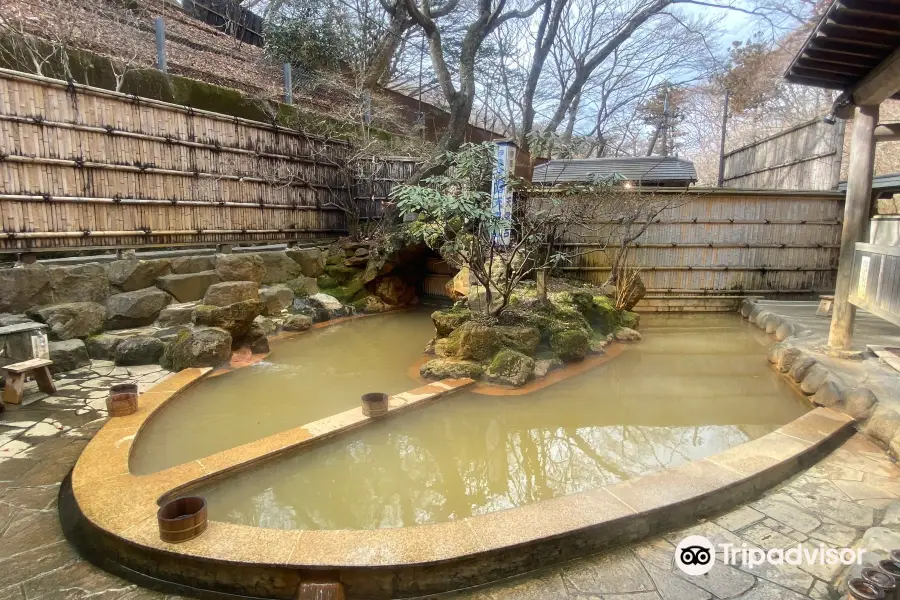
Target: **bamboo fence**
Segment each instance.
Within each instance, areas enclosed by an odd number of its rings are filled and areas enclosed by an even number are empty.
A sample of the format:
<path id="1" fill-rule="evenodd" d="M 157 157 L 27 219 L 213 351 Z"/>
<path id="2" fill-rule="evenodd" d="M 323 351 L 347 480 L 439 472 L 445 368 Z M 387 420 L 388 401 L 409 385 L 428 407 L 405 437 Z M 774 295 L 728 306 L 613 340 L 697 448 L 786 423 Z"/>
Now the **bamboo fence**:
<path id="1" fill-rule="evenodd" d="M 731 188 L 825 190 L 835 189 L 839 182 L 844 142 L 845 121 L 841 120 L 832 125 L 817 119 L 785 130 L 769 137 L 733 150 L 724 156 L 724 186 Z"/>
<path id="2" fill-rule="evenodd" d="M 342 208 L 351 192 L 344 165 L 351 151 L 347 143 L 314 137 L 282 127 L 12 71 L 0 71 L 0 253 L 117 247 L 160 247 L 222 243 L 292 241 L 336 236 L 346 230 Z"/>
<path id="3" fill-rule="evenodd" d="M 637 269 L 649 292 L 654 294 L 725 295 L 755 294 L 766 295 L 800 295 L 833 291 L 837 269 L 844 195 L 830 192 L 766 191 L 697 188 L 686 192 L 672 191 L 680 197 L 652 223 L 642 237 L 630 246 L 627 265 Z M 609 275 L 612 251 L 620 239 L 616 223 L 604 222 L 585 231 L 571 230 L 564 237 L 564 250 L 574 255 L 570 263 L 560 267 L 565 273 L 601 285 Z"/>

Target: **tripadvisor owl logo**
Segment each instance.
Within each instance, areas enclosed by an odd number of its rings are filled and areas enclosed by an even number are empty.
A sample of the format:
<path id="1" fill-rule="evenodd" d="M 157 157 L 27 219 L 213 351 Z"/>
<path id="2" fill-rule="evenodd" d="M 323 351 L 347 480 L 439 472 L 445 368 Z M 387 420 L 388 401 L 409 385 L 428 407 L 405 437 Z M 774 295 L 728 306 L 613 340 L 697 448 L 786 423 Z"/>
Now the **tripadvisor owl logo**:
<path id="1" fill-rule="evenodd" d="M 714 567 L 716 556 L 714 546 L 705 536 L 692 535 L 683 539 L 675 549 L 675 563 L 680 570 L 688 575 L 697 576 L 706 574 Z"/>

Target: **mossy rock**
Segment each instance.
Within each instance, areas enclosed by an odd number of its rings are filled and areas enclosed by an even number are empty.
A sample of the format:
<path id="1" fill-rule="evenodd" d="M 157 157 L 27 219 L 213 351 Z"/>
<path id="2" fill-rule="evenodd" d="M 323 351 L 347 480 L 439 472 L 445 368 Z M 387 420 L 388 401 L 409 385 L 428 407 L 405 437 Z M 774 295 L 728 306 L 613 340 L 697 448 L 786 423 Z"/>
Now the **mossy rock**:
<path id="1" fill-rule="evenodd" d="M 339 285 L 335 287 L 323 289 L 320 291 L 335 298 L 343 303 L 350 303 L 355 300 L 363 299 L 370 294 L 359 280 L 352 280 L 345 285 Z"/>
<path id="2" fill-rule="evenodd" d="M 454 338 L 448 337 L 438 339 L 434 343 L 433 350 L 435 355 L 439 357 L 451 357 L 457 354 L 458 350 L 458 343 Z"/>
<path id="3" fill-rule="evenodd" d="M 532 358 L 514 350 L 506 349 L 497 353 L 492 360 L 485 374 L 486 378 L 492 382 L 519 387 L 525 384 L 533 377 L 535 362 Z"/>
<path id="4" fill-rule="evenodd" d="M 302 275 L 294 279 L 287 281 L 283 284 L 292 290 L 295 296 L 301 298 L 308 297 L 316 294 L 319 292 L 321 285 L 315 278 L 303 276 Z"/>
<path id="5" fill-rule="evenodd" d="M 614 331 L 621 324 L 622 312 L 618 310 L 612 300 L 608 296 L 599 295 L 593 297 L 591 304 L 586 316 L 592 327 L 605 335 Z"/>
<path id="6" fill-rule="evenodd" d="M 439 310 L 432 313 L 431 317 L 438 337 L 441 338 L 448 336 L 456 329 L 471 319 L 472 315 L 471 311 L 466 308 L 454 308 L 447 310 Z"/>
<path id="7" fill-rule="evenodd" d="M 176 371 L 192 367 L 214 367 L 229 361 L 231 354 L 232 338 L 227 331 L 216 328 L 199 328 L 192 331 L 185 330 L 179 333 L 164 351 L 161 362 L 165 368 Z"/>
<path id="8" fill-rule="evenodd" d="M 325 274 L 317 277 L 317 282 L 320 289 L 328 289 L 336 287 L 340 285 L 338 281 L 330 275 Z"/>
<path id="9" fill-rule="evenodd" d="M 192 317 L 193 322 L 197 325 L 221 328 L 229 333 L 235 342 L 241 341 L 248 333 L 254 319 L 261 314 L 262 308 L 261 302 L 257 300 L 246 300 L 222 307 L 207 305 L 198 305 L 194 310 Z"/>
<path id="10" fill-rule="evenodd" d="M 329 253 L 326 259 L 326 265 L 343 265 L 344 257 L 343 253 Z"/>
<path id="11" fill-rule="evenodd" d="M 480 361 L 491 359 L 502 347 L 502 340 L 496 329 L 474 321 L 467 321 L 450 334 L 458 348 L 457 354 L 458 358 Z"/>
<path id="12" fill-rule="evenodd" d="M 550 342 L 551 348 L 555 356 L 566 362 L 576 362 L 584 359 L 590 349 L 590 343 L 591 339 L 582 329 L 572 329 L 555 332 L 551 337 Z"/>
<path id="13" fill-rule="evenodd" d="M 632 329 L 637 329 L 639 325 L 640 321 L 640 314 L 629 311 L 623 311 L 620 313 L 619 324 L 620 326 Z"/>
<path id="14" fill-rule="evenodd" d="M 438 358 L 427 362 L 420 367 L 420 376 L 431 379 L 462 378 L 480 379 L 484 373 L 484 366 L 476 362 L 469 361 Z"/>
<path id="15" fill-rule="evenodd" d="M 358 268 L 339 265 L 326 265 L 325 270 L 327 275 L 331 276 L 340 286 L 348 283 L 358 275 L 362 273 L 362 270 Z"/>

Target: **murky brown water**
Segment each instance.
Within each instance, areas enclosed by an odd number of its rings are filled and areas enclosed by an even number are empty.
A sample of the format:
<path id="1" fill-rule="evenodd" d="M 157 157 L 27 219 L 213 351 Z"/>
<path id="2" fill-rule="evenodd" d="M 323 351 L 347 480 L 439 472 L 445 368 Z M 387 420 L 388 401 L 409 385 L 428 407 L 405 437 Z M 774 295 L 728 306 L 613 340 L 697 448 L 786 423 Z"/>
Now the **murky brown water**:
<path id="1" fill-rule="evenodd" d="M 502 509 L 593 488 L 704 457 L 761 436 L 809 409 L 768 365 L 764 356 L 770 338 L 733 315 L 707 316 L 643 317 L 644 340 L 601 367 L 528 395 L 501 398 L 462 392 L 414 412 L 381 421 L 321 446 L 238 475 L 200 490 L 209 499 L 210 518 L 272 528 L 342 529 L 391 527 L 444 521 Z M 165 413 L 139 441 L 134 463 L 153 466 L 148 456 L 179 462 L 354 406 L 361 391 L 380 389 L 390 392 L 404 387 L 405 372 L 431 333 L 426 315 L 410 314 L 361 321 L 292 342 L 272 355 L 276 365 L 255 367 L 201 385 L 172 406 L 205 426 L 165 430 L 180 421 Z M 326 367 L 337 375 L 346 369 L 347 375 L 322 377 L 320 371 Z M 198 420 L 210 410 L 213 418 Z"/>
<path id="2" fill-rule="evenodd" d="M 433 334 L 430 312 L 423 310 L 353 320 L 312 331 L 288 340 L 271 342 L 272 351 L 266 361 L 206 380 L 182 394 L 146 425 L 138 440 L 130 462 L 131 471 L 138 474 L 150 473 L 227 449 L 358 406 L 360 395 L 372 391 L 398 393 L 422 384 L 407 375 L 408 367 L 421 357 L 424 346 Z"/>

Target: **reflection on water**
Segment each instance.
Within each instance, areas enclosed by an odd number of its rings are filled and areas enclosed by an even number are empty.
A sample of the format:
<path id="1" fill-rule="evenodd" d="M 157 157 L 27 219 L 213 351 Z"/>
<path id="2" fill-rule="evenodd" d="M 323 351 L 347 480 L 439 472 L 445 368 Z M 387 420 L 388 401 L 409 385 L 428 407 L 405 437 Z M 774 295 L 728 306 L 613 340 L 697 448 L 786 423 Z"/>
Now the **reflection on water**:
<path id="1" fill-rule="evenodd" d="M 769 366 L 763 356 L 769 339 L 754 328 L 747 329 L 735 315 L 644 317 L 644 339 L 604 366 L 526 396 L 492 397 L 462 392 L 425 408 L 380 422 L 319 447 L 235 476 L 200 491 L 208 498 L 212 519 L 276 528 L 333 529 L 394 527 L 443 521 L 509 508 L 605 485 L 719 452 L 764 434 L 802 414 L 808 408 Z"/>
<path id="2" fill-rule="evenodd" d="M 373 391 L 397 393 L 422 384 L 408 376 L 408 367 L 422 355 L 422 350 L 434 332 L 429 311 L 412 312 L 358 319 L 312 331 L 292 339 L 271 343 L 272 353 L 264 362 L 207 380 L 183 393 L 147 424 L 139 436 L 130 463 L 131 472 L 142 474 L 154 472 L 236 446 L 358 406 L 360 395 Z"/>

